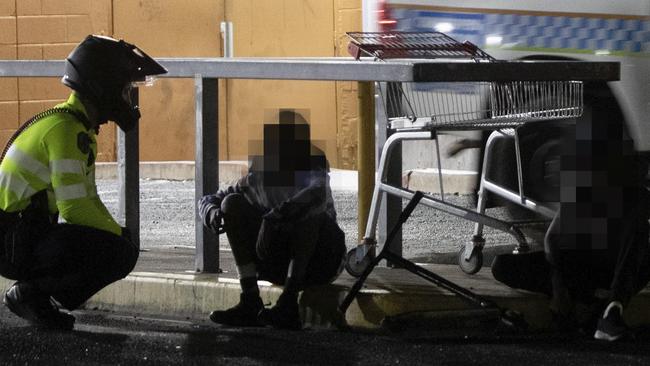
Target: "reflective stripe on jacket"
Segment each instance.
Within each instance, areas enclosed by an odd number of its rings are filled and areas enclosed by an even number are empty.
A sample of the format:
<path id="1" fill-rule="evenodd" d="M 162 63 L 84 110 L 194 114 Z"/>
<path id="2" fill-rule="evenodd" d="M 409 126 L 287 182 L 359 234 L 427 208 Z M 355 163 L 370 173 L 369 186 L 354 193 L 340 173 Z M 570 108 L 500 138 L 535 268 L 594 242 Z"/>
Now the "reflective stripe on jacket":
<path id="1" fill-rule="evenodd" d="M 48 207 L 51 214 L 57 213 L 68 223 L 82 225 L 104 230 L 120 235 L 121 228 L 112 217 L 98 196 L 95 181 L 96 134 L 94 129 L 89 129 L 80 121 L 69 113 L 57 113 L 47 116 L 30 126 L 18 136 L 8 151 L 0 165 L 0 209 L 10 213 L 22 210 L 29 205 L 31 197 L 38 191 L 46 190 L 48 194 Z M 55 106 L 59 108 L 67 108 L 86 115 L 85 108 L 74 92 L 66 102 Z"/>

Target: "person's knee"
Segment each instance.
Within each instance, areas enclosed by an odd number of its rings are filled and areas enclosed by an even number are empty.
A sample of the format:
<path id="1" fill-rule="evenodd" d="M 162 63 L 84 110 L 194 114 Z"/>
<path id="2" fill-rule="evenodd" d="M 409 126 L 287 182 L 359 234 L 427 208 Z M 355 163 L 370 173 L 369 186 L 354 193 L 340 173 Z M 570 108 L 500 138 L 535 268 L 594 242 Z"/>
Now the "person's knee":
<path id="1" fill-rule="evenodd" d="M 233 193 L 226 196 L 223 200 L 221 204 L 221 210 L 224 215 L 239 215 L 245 211 L 250 205 L 246 199 L 242 194 L 237 193 Z"/>
<path id="2" fill-rule="evenodd" d="M 122 251 L 116 251 L 120 253 L 115 258 L 115 267 L 116 276 L 120 278 L 120 279 L 125 277 L 133 271 L 137 263 L 139 256 L 139 252 L 138 248 L 134 244 L 129 242 L 125 242 L 122 246 Z"/>

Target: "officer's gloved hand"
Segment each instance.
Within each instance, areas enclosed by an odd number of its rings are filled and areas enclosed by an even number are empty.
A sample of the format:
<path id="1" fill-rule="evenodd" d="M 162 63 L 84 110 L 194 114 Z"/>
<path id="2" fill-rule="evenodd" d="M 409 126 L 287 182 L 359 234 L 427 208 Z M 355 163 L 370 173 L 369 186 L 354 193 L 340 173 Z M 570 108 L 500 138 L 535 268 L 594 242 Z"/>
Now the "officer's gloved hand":
<path id="1" fill-rule="evenodd" d="M 223 215 L 221 211 L 221 199 L 215 195 L 206 195 L 199 200 L 198 205 L 198 212 L 204 225 L 212 231 L 217 234 L 223 233 L 225 230 L 223 223 Z"/>
<path id="2" fill-rule="evenodd" d="M 121 227 L 121 236 L 131 242 L 133 242 L 133 239 L 132 234 L 129 228 L 127 227 Z"/>

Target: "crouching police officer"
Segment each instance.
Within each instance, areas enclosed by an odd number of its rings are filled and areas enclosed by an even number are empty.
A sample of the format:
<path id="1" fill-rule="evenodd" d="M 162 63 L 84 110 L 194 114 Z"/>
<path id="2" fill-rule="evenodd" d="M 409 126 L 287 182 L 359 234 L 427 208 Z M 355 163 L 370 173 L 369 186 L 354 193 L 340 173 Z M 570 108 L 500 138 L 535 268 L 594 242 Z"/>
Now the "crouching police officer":
<path id="1" fill-rule="evenodd" d="M 0 234 L 3 240 L 0 245 L 0 275 L 18 281 L 4 294 L 4 303 L 12 312 L 37 326 L 58 329 L 72 329 L 75 318 L 58 307 L 74 310 L 102 288 L 128 274 L 134 267 L 140 250 L 132 241 L 127 230 L 116 223 L 97 195 L 95 180 L 96 135 L 100 125 L 112 120 L 124 131 L 134 128 L 140 117 L 139 108 L 130 101 L 136 82 L 145 81 L 148 76 L 166 73 L 164 68 L 134 45 L 103 36 L 88 36 L 67 57 L 62 83 L 74 90 L 67 101 L 34 117 L 20 128 L 9 141 L 3 153 L 0 169 Z"/>
<path id="2" fill-rule="evenodd" d="M 281 111 L 279 124 L 264 125 L 264 156 L 253 156 L 248 174 L 235 184 L 214 194 L 203 197 L 197 205 L 205 226 L 219 232 L 223 221 L 238 271 L 242 291 L 239 304 L 230 309 L 213 311 L 209 318 L 216 323 L 234 326 L 257 326 L 266 325 L 286 329 L 300 329 L 302 325 L 299 314 L 298 303 L 298 293 L 306 287 L 331 283 L 341 271 L 346 248 L 344 234 L 337 224 L 332 195 L 329 185 L 328 165 L 323 152 L 311 144 L 308 124 L 301 123 L 301 115 L 291 111 Z M 285 286 L 275 306 L 265 309 L 257 285 L 258 279 Z"/>

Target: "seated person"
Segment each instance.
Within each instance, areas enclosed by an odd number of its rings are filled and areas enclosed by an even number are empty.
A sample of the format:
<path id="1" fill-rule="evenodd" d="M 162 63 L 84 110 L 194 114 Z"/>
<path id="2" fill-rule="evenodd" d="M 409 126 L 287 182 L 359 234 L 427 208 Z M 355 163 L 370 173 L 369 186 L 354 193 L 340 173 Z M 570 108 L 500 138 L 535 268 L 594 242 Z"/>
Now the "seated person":
<path id="1" fill-rule="evenodd" d="M 521 254 L 499 255 L 494 262 L 491 269 L 496 279 L 512 287 L 546 294 L 551 297 L 551 310 L 562 325 L 574 325 L 593 332 L 595 339 L 612 341 L 631 335 L 623 319 L 623 310 L 629 302 L 650 280 L 650 258 L 648 238 L 648 193 L 643 183 L 649 166 L 642 156 L 634 151 L 632 142 L 621 123 L 621 116 L 613 116 L 606 100 L 594 105 L 592 114 L 605 116 L 606 122 L 589 124 L 583 118 L 577 121 L 576 129 L 564 136 L 558 175 L 559 186 L 558 193 L 560 208 L 550 225 L 545 238 L 544 251 Z"/>
<path id="2" fill-rule="evenodd" d="M 235 184 L 214 194 L 203 197 L 198 204 L 199 213 L 205 225 L 217 233 L 223 223 L 234 256 L 242 291 L 239 304 L 227 310 L 214 310 L 209 317 L 214 323 L 236 326 L 249 326 L 270 325 L 277 328 L 298 329 L 302 327 L 298 309 L 298 292 L 306 287 L 330 283 L 339 275 L 343 267 L 346 247 L 343 232 L 336 223 L 336 214 L 329 185 L 328 164 L 323 152 L 311 144 L 308 124 L 295 124 L 300 115 L 290 111 L 281 111 L 279 124 L 264 124 L 263 156 L 253 156 L 250 160 L 249 173 Z M 256 280 L 265 280 L 275 284 L 284 284 L 283 291 L 274 307 L 265 310 L 260 295 Z"/>

